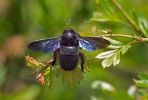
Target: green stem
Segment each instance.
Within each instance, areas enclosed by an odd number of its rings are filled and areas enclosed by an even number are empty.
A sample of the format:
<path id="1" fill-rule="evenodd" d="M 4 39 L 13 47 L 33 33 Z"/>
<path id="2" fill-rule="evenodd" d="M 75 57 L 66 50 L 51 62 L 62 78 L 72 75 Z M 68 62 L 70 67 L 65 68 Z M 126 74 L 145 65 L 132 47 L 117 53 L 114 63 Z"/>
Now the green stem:
<path id="1" fill-rule="evenodd" d="M 111 0 L 112 2 L 121 12 L 130 23 L 134 28 L 136 31 L 140 31 L 139 26 L 138 28 L 136 24 L 133 20 L 126 12 L 119 3 L 118 4 L 116 0 Z"/>
<path id="2" fill-rule="evenodd" d="M 139 36 L 134 36 L 122 34 L 102 34 L 104 35 L 94 36 L 97 37 L 118 37 L 129 38 L 135 40 L 135 42 L 148 42 L 148 38 L 142 38 Z"/>
<path id="3" fill-rule="evenodd" d="M 42 72 L 50 66 L 45 66 L 40 69 L 34 72 L 29 75 L 26 76 L 33 76 Z"/>

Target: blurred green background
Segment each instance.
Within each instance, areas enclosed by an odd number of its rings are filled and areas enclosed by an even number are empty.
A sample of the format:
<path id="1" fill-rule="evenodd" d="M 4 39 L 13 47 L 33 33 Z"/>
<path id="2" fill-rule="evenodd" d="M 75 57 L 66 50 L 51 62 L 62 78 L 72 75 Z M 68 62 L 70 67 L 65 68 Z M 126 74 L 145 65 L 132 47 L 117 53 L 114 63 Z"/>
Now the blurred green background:
<path id="1" fill-rule="evenodd" d="M 62 31 L 66 28 L 65 24 L 63 23 L 63 19 L 67 21 L 71 18 L 71 22 L 69 26 L 78 32 L 91 32 L 92 27 L 95 26 L 99 29 L 112 29 L 114 33 L 127 34 L 131 34 L 133 30 L 121 24 L 117 23 L 108 22 L 104 23 L 93 22 L 87 23 L 86 22 L 91 16 L 93 11 L 99 11 L 100 9 L 98 4 L 97 6 L 93 0 L 30 0 L 0 0 L 0 100 L 89 100 L 92 95 L 104 96 L 97 91 L 91 89 L 90 85 L 93 81 L 98 80 L 106 81 L 115 87 L 118 91 L 126 90 L 134 83 L 132 79 L 137 78 L 136 76 L 138 72 L 148 72 L 147 68 L 148 66 L 148 45 L 145 43 L 137 43 L 133 45 L 125 55 L 121 56 L 121 61 L 119 65 L 103 69 L 101 65 L 101 61 L 93 57 L 102 51 L 88 52 L 83 50 L 81 51 L 88 55 L 89 59 L 88 61 L 91 67 L 91 72 L 87 72 L 84 76 L 84 78 L 80 85 L 75 88 L 69 88 L 65 83 L 63 84 L 60 77 L 54 79 L 54 90 L 49 90 L 49 86 L 43 86 L 37 82 L 35 77 L 25 77 L 29 74 L 35 70 L 27 67 L 26 66 L 24 56 L 29 55 L 35 58 L 40 60 L 45 61 L 52 59 L 52 54 L 45 54 L 38 52 L 31 51 L 27 48 L 27 44 L 37 39 L 56 37 L 60 35 Z M 136 13 L 140 13 L 148 19 L 148 13 L 147 15 L 148 7 L 148 0 L 119 0 L 127 12 L 127 13 L 131 13 L 130 10 L 135 9 Z"/>

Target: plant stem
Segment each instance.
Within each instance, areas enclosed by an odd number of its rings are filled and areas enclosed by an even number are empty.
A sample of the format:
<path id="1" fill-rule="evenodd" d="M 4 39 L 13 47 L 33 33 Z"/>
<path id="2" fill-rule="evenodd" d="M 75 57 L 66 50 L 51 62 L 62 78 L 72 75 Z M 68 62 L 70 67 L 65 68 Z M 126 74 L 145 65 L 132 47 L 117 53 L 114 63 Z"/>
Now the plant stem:
<path id="1" fill-rule="evenodd" d="M 141 30 L 139 28 L 133 20 L 126 12 L 119 3 L 118 4 L 116 0 L 111 0 L 112 2 L 121 12 L 130 23 L 134 28 L 135 30 L 139 32 Z"/>
<path id="2" fill-rule="evenodd" d="M 50 66 L 46 66 L 44 67 L 43 67 L 40 69 L 26 76 L 33 76 L 42 72 Z"/>
<path id="3" fill-rule="evenodd" d="M 148 42 L 148 38 L 142 38 L 139 36 L 134 36 L 122 34 L 102 34 L 104 35 L 94 36 L 97 37 L 118 37 L 129 38 L 134 40 L 138 42 Z"/>

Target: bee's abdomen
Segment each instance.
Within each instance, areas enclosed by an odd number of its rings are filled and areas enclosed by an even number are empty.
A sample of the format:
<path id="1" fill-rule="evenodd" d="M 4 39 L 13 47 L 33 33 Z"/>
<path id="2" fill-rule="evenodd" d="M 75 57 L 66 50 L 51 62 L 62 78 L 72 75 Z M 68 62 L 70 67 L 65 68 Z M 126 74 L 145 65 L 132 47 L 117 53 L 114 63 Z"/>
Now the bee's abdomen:
<path id="1" fill-rule="evenodd" d="M 74 69 L 77 65 L 79 57 L 78 55 L 60 55 L 60 63 L 61 67 L 65 70 L 69 70 L 69 71 Z"/>
<path id="2" fill-rule="evenodd" d="M 59 60 L 61 67 L 65 70 L 70 70 L 68 71 L 72 70 L 77 66 L 79 58 L 79 51 L 77 46 L 64 46 L 60 48 L 60 53 Z"/>

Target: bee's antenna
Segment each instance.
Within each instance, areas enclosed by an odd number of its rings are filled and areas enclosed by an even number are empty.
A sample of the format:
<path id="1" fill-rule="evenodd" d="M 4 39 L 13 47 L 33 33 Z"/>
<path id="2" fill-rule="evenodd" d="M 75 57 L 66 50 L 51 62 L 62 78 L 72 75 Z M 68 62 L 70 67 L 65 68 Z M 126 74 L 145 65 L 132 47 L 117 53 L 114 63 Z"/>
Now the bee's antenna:
<path id="1" fill-rule="evenodd" d="M 71 21 L 71 19 L 69 19 L 68 24 L 69 25 Z"/>
<path id="2" fill-rule="evenodd" d="M 67 29 L 70 23 L 71 19 L 69 19 L 68 24 L 64 19 L 63 21 L 67 27 Z"/>

